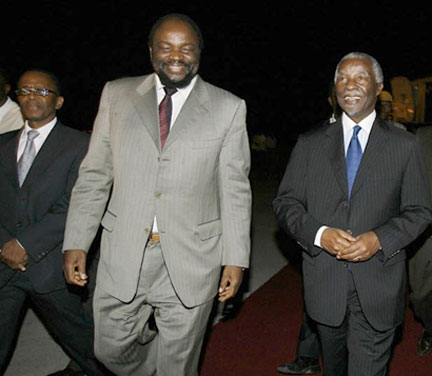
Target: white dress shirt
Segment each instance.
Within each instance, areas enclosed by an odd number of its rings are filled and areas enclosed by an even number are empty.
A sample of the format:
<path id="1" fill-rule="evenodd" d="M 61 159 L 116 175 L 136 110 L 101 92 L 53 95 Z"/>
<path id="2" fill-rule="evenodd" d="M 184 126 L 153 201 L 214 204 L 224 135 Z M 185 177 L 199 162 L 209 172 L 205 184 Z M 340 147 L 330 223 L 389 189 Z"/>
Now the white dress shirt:
<path id="1" fill-rule="evenodd" d="M 53 120 L 40 128 L 36 129 L 40 134 L 33 140 L 34 144 L 37 156 L 37 154 L 45 141 L 57 122 L 57 118 L 54 118 Z M 27 134 L 30 130 L 34 130 L 28 125 L 28 121 L 25 121 L 25 124 L 20 136 L 18 147 L 17 156 L 17 160 L 18 162 L 24 150 L 27 139 Z"/>
<path id="2" fill-rule="evenodd" d="M 342 115 L 342 121 L 344 140 L 344 145 L 345 157 L 347 152 L 353 133 L 354 126 L 359 125 L 361 129 L 358 134 L 358 139 L 363 152 L 365 150 L 372 127 L 376 117 L 376 113 L 375 110 L 360 122 L 356 123 L 344 113 Z M 322 226 L 317 232 L 315 238 L 314 245 L 320 247 L 321 247 L 321 237 L 324 230 L 328 228 L 328 226 Z"/>
<path id="3" fill-rule="evenodd" d="M 176 92 L 171 96 L 172 102 L 172 112 L 170 126 L 170 130 L 174 125 L 176 119 L 194 86 L 198 77 L 196 75 L 191 81 L 188 86 L 182 88 L 178 88 Z M 162 84 L 157 74 L 155 76 L 156 84 L 157 102 L 159 106 L 165 96 L 164 86 Z M 157 221 L 155 216 L 153 224 L 152 231 L 153 234 L 158 233 Z"/>
<path id="4" fill-rule="evenodd" d="M 170 130 L 174 124 L 176 119 L 194 86 L 198 77 L 196 75 L 189 84 L 189 85 L 183 88 L 179 88 L 171 97 L 172 101 L 172 113 L 170 125 Z M 158 105 L 161 103 L 165 95 L 164 87 L 160 81 L 159 76 L 155 75 L 156 79 L 156 83 L 157 101 Z"/>

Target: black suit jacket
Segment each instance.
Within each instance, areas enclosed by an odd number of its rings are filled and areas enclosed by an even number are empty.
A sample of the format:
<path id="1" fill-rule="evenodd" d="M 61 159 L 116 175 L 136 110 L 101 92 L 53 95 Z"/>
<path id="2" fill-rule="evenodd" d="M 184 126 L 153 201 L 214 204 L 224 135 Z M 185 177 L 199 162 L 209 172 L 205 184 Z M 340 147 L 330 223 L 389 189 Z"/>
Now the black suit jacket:
<path id="1" fill-rule="evenodd" d="M 90 135 L 65 126 L 58 121 L 39 151 L 21 188 L 18 183 L 16 155 L 20 131 L 9 132 L 0 136 L 0 245 L 16 237 L 28 254 L 29 261 L 26 272 L 36 291 L 43 293 L 66 287 L 62 269 L 63 254 L 61 250 L 66 217 L 71 191 L 76 180 L 79 166 L 87 150 Z M 4 286 L 16 271 L 12 270 L 4 264 L 0 262 L 0 288 Z"/>
<path id="2" fill-rule="evenodd" d="M 423 231 L 432 218 L 431 207 L 418 139 L 406 131 L 388 125 L 379 119 L 375 120 L 353 187 L 350 201 L 348 194 L 342 123 L 340 118 L 336 123 L 313 131 L 300 137 L 293 151 L 273 206 L 282 227 L 304 247 L 303 262 L 306 307 L 309 314 L 316 321 L 333 326 L 340 325 L 345 315 L 349 274 L 347 262 L 338 259 L 314 245 L 316 233 L 321 226 L 325 225 L 342 229 L 356 236 L 369 231 L 375 231 L 381 243 L 383 249 L 366 262 L 351 263 L 351 267 L 362 309 L 369 322 L 378 330 L 386 330 L 399 324 L 403 319 L 405 284 L 405 247 Z"/>

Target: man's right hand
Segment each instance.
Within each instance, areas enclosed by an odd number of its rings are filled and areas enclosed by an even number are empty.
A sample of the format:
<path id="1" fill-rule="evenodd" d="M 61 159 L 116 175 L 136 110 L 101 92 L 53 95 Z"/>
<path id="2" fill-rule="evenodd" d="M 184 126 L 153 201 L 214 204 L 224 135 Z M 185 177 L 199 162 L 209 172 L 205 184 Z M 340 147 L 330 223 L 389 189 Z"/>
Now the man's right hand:
<path id="1" fill-rule="evenodd" d="M 340 229 L 334 228 L 328 228 L 323 231 L 321 238 L 321 247 L 331 254 L 336 256 L 342 251 L 349 247 L 353 241 L 354 242 L 357 239 L 347 232 Z"/>
<path id="2" fill-rule="evenodd" d="M 86 271 L 86 259 L 87 253 L 83 250 L 65 250 L 64 253 L 64 263 L 63 267 L 65 276 L 67 282 L 78 286 L 82 286 L 86 285 L 88 278 Z"/>

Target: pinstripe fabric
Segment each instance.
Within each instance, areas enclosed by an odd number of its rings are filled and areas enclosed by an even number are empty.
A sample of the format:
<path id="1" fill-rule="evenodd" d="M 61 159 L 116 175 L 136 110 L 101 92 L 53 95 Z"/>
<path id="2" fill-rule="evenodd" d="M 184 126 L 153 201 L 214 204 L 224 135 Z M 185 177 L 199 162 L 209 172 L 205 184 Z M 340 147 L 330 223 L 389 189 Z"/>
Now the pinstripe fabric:
<path id="1" fill-rule="evenodd" d="M 171 283 L 161 252 L 160 244 L 152 244 L 148 243 L 144 258 L 143 269 L 136 296 L 130 304 L 124 304 L 103 291 L 97 288 L 95 292 L 95 326 L 96 338 L 101 339 L 95 342 L 95 351 L 98 358 L 105 359 L 106 365 L 117 375 L 149 375 L 196 376 L 201 347 L 212 305 L 212 300 L 192 308 L 187 308 L 183 306 L 176 295 Z M 148 324 L 148 319 L 152 313 L 155 317 L 157 325 L 157 334 Z M 113 333 L 119 334 L 113 340 Z"/>
<path id="2" fill-rule="evenodd" d="M 101 255 L 98 272 L 97 283 L 104 291 L 125 302 L 132 300 L 136 292 L 144 250 L 153 219 L 157 217 L 163 255 L 174 287 L 182 302 L 189 307 L 211 300 L 216 294 L 222 264 L 249 267 L 251 196 L 248 174 L 250 161 L 248 140 L 245 123 L 246 109 L 244 101 L 225 91 L 208 84 L 199 78 L 177 118 L 161 152 L 154 75 L 144 77 L 128 78 L 108 83 L 104 89 L 88 153 L 81 166 L 80 175 L 72 195 L 63 249 L 88 249 L 101 221 L 103 228 Z M 112 187 L 112 191 L 106 212 L 105 207 Z"/>
<path id="3" fill-rule="evenodd" d="M 416 315 L 422 323 L 423 327 L 427 332 L 432 333 L 432 226 L 431 224 L 418 244 L 422 244 L 420 248 L 416 249 L 409 262 L 409 280 L 412 293 L 410 297 L 413 308 Z M 422 155 L 425 162 L 429 185 L 430 193 L 432 197 L 432 126 L 423 126 L 417 130 L 416 134 L 420 141 L 422 149 Z"/>
<path id="4" fill-rule="evenodd" d="M 301 136 L 294 149 L 273 205 L 281 226 L 302 245 L 306 305 L 308 313 L 313 319 L 327 325 L 338 326 L 344 318 L 347 300 L 347 264 L 314 245 L 314 239 L 317 231 L 323 225 L 349 230 L 356 236 L 371 230 L 375 231 L 382 245 L 382 250 L 366 262 L 352 263 L 352 272 L 364 314 L 374 328 L 378 330 L 386 330 L 402 323 L 405 286 L 405 247 L 423 231 L 432 218 L 431 207 L 419 145 L 415 137 L 408 133 L 388 125 L 378 119 L 374 123 L 352 190 L 351 199 L 348 206 L 348 189 L 343 144 L 342 124 L 340 120 L 329 126 Z"/>

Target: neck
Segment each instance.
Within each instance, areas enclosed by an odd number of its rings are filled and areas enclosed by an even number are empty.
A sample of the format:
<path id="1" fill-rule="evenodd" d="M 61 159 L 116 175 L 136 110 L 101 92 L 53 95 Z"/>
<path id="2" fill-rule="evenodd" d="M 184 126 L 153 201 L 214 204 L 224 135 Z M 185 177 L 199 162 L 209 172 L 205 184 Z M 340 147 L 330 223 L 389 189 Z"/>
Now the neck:
<path id="1" fill-rule="evenodd" d="M 29 127 L 36 130 L 41 128 L 49 123 L 54 120 L 55 116 L 49 120 L 39 121 L 34 121 L 28 120 L 28 123 Z"/>

